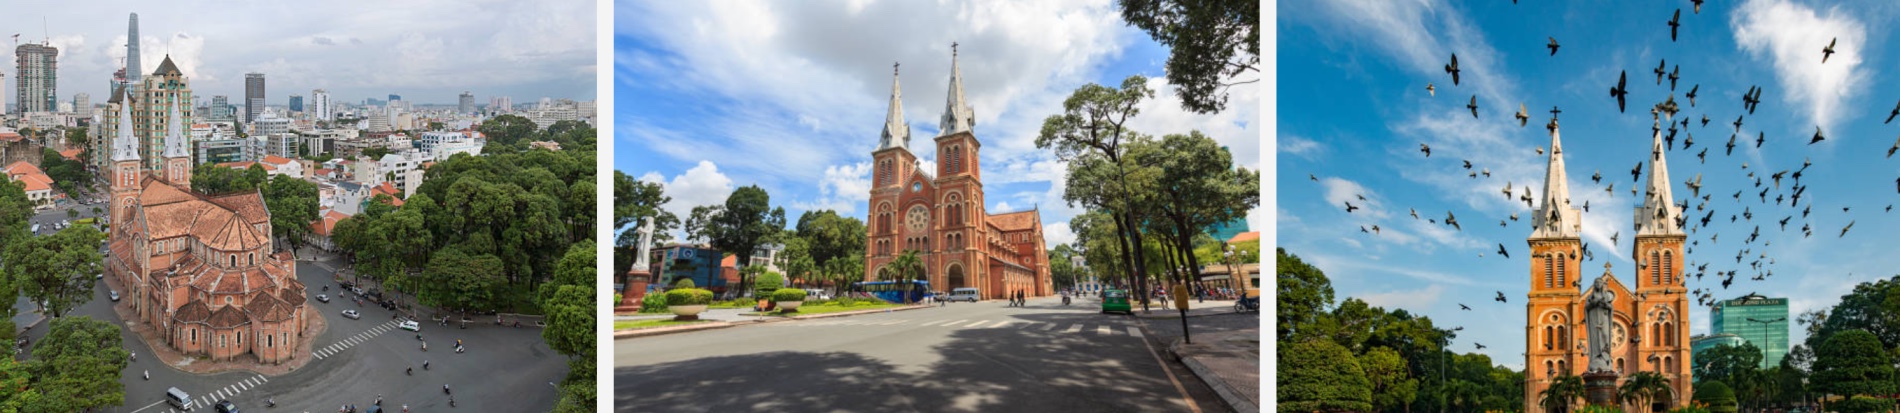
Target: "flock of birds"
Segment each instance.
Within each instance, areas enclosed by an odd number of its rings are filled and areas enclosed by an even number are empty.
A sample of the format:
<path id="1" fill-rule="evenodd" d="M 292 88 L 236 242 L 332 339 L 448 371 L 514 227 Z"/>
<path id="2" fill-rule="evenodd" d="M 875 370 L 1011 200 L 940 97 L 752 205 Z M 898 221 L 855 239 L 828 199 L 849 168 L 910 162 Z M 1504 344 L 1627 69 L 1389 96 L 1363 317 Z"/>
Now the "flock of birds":
<path id="1" fill-rule="evenodd" d="M 1771 171 L 1740 162 L 1741 171 L 1753 186 L 1735 190 L 1726 200 L 1717 199 L 1714 188 L 1704 188 L 1701 172 L 1683 183 L 1692 193 L 1688 199 L 1671 200 L 1682 212 L 1673 223 L 1691 237 L 1684 249 L 1691 257 L 1704 240 L 1710 242 L 1706 248 L 1717 248 L 1720 234 L 1709 225 L 1719 221 L 1718 210 L 1728 210 L 1729 224 L 1754 226 L 1737 246 L 1733 264 L 1723 258 L 1712 261 L 1688 261 L 1679 280 L 1692 276 L 1699 284 L 1706 275 L 1719 278 L 1720 289 L 1727 290 L 1741 277 L 1760 282 L 1772 276 L 1775 259 L 1767 252 L 1773 241 L 1762 239 L 1762 225 L 1774 225 L 1775 230 L 1786 232 L 1797 214 L 1801 219 L 1799 231 L 1804 239 L 1814 235 L 1813 224 L 1808 221 L 1814 209 L 1812 198 L 1803 203 L 1808 186 L 1802 183 L 1803 175 L 1813 164 L 1805 159 L 1799 169 Z M 1686 153 L 1695 147 L 1689 115 L 1677 122 L 1661 123 L 1659 114 L 1673 117 L 1681 108 L 1675 104 L 1674 93 L 1681 78 L 1680 65 L 1669 66 L 1665 58 L 1653 71 L 1659 88 L 1665 80 L 1669 81 L 1669 97 L 1650 111 L 1659 119 L 1651 134 L 1664 134 L 1665 150 Z M 1743 121 L 1759 108 L 1765 88 L 1753 85 L 1741 95 L 1742 104 L 1729 140 L 1721 147 L 1722 156 L 1730 158 L 1741 137 Z M 1501 190 L 1507 200 L 1523 202 L 1527 210 L 1534 210 L 1532 185 L 1515 185 L 1507 181 Z M 1609 90 L 1620 114 L 1625 112 L 1629 89 L 1625 70 Z M 1712 307 L 1720 300 L 1709 285 L 1690 290 L 1698 305 Z M 1455 86 L 1460 86 L 1464 73 L 1454 52 L 1443 69 Z M 1491 178 L 1491 170 L 1463 159 L 1462 167 L 1470 179 Z M 1453 211 L 1447 211 L 1442 219 L 1424 218 L 1428 223 L 1463 229 Z M 1639 160 L 1630 172 L 1633 182 L 1628 191 L 1633 198 L 1641 182 L 1644 162 Z M 1616 195 L 1615 182 L 1604 184 L 1600 169 L 1589 178 L 1610 196 Z M 1681 8 L 1667 21 L 1672 42 L 1676 41 L 1681 23 Z M 1821 47 L 1819 64 L 1825 64 L 1834 53 L 1838 38 Z M 1514 117 L 1521 129 L 1529 122 L 1526 105 L 1522 103 Z M 1473 94 L 1464 106 L 1476 119 L 1480 114 L 1477 96 Z M 1690 107 L 1696 109 L 1700 84 L 1695 84 L 1686 93 Z M 1825 132 L 1818 126 L 1805 147 L 1827 140 Z M 1555 57 L 1562 45 L 1552 36 L 1546 46 L 1550 56 Z M 1382 232 L 1377 224 L 1360 227 L 1361 232 L 1377 236 Z M 1762 148 L 1768 141 L 1765 132 L 1758 131 L 1753 147 Z M 1706 164 L 1709 144 L 1694 153 L 1700 164 Z M 1503 228 L 1520 219 L 1515 211 L 1498 222 Z M 1424 158 L 1432 158 L 1433 148 L 1422 142 L 1418 149 Z M 1580 246 L 1584 259 L 1595 259 L 1587 241 Z M 1839 230 L 1837 237 L 1845 237 L 1856 222 L 1851 220 Z M 1349 200 L 1343 203 L 1348 215 L 1362 208 Z M 1900 150 L 1900 139 L 1885 152 L 1888 159 Z M 1500 242 L 1495 253 L 1508 260 L 1509 250 Z M 1885 123 L 1900 117 L 1900 104 L 1896 104 Z M 1702 113 L 1699 128 L 1708 129 L 1710 114 Z M 1506 294 L 1498 290 L 1492 301 L 1507 304 Z M 1434 98 L 1439 88 L 1429 82 L 1424 88 Z M 1620 230 L 1609 236 L 1613 249 L 1619 242 Z M 1559 108 L 1553 107 L 1550 128 L 1554 129 Z M 1757 208 L 1763 209 L 1764 221 L 1754 221 Z M 1422 219 L 1415 207 L 1409 213 L 1413 220 Z M 1704 0 L 1692 0 L 1697 15 Z M 1851 206 L 1841 206 L 1842 215 L 1851 214 Z M 1472 307 L 1459 302 L 1459 310 L 1472 311 Z M 1363 194 L 1356 196 L 1362 206 L 1368 202 Z M 1747 202 L 1744 195 L 1756 195 L 1757 201 Z M 1591 207 L 1586 200 L 1580 208 L 1588 213 Z M 1676 144 L 1678 134 L 1684 135 L 1679 149 Z M 1543 156 L 1545 149 L 1538 145 L 1536 155 Z M 1890 213 L 1894 207 L 1889 204 L 1882 213 Z M 1896 191 L 1900 193 L 1900 178 L 1896 178 Z M 1309 180 L 1320 181 L 1316 175 L 1309 174 Z M 1779 220 L 1771 217 L 1775 214 L 1785 214 Z M 1581 287 L 1579 281 L 1572 281 L 1572 287 Z M 1791 182 L 1784 191 L 1783 180 Z M 1474 343 L 1479 350 L 1486 346 Z"/>

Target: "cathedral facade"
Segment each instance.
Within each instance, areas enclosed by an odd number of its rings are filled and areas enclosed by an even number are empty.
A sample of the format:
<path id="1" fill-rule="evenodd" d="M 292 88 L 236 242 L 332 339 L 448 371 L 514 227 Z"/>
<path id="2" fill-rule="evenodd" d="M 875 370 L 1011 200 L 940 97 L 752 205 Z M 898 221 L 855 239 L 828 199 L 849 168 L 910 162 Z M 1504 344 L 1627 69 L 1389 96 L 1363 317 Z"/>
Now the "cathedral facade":
<path id="1" fill-rule="evenodd" d="M 141 103 L 128 94 L 119 108 L 117 135 L 111 148 L 110 223 L 105 271 L 127 288 L 126 298 L 138 321 L 150 325 L 158 336 L 149 338 L 187 355 L 225 361 L 248 355 L 263 363 L 279 363 L 296 358 L 295 349 L 303 340 L 308 318 L 314 316 L 306 310 L 305 286 L 295 278 L 295 260 L 286 252 L 273 252 L 269 212 L 259 191 L 209 195 L 191 191 L 191 157 L 180 113 L 189 103 L 183 96 L 146 94 L 147 98 L 163 97 L 163 101 Z M 133 107 L 164 107 L 168 113 L 167 132 L 160 152 L 160 170 L 147 171 L 142 141 L 134 132 Z"/>
<path id="2" fill-rule="evenodd" d="M 1644 201 L 1634 209 L 1635 237 L 1631 258 L 1636 264 L 1634 288 L 1612 274 L 1607 263 L 1601 276 L 1609 277 L 1607 288 L 1614 293 L 1608 337 L 1591 337 L 1585 323 L 1584 290 L 1597 278 L 1585 279 L 1580 263 L 1583 251 L 1580 235 L 1582 213 L 1570 205 L 1560 137 L 1555 120 L 1549 125 L 1551 141 L 1545 189 L 1533 219 L 1534 231 L 1527 240 L 1531 251 L 1526 326 L 1525 396 L 1527 413 L 1545 413 L 1539 402 L 1542 392 L 1559 376 L 1581 376 L 1588 372 L 1590 340 L 1610 340 L 1609 353 L 1594 356 L 1608 358 L 1610 369 L 1619 375 L 1619 385 L 1636 372 L 1654 372 L 1668 378 L 1673 394 L 1657 399 L 1667 409 L 1686 405 L 1691 397 L 1691 347 L 1689 341 L 1688 296 L 1683 277 L 1685 264 L 1682 208 L 1672 198 L 1661 133 L 1653 134 Z M 1646 406 L 1624 406 L 1624 411 L 1650 411 Z"/>
<path id="3" fill-rule="evenodd" d="M 964 98 L 959 70 L 954 55 L 946 108 L 940 119 L 940 133 L 934 140 L 937 158 L 934 170 L 927 170 L 910 150 L 910 133 L 903 114 L 900 89 L 895 72 L 889 109 L 878 147 L 873 152 L 873 186 L 868 204 L 866 267 L 866 281 L 886 278 L 894 271 L 888 264 L 904 251 L 915 251 L 924 268 L 923 277 L 935 291 L 969 287 L 978 288 L 983 299 L 996 299 L 1020 291 L 1030 297 L 1051 295 L 1053 291 L 1038 209 L 992 214 L 986 210 L 979 156 L 980 143 L 973 133 L 974 113 Z"/>

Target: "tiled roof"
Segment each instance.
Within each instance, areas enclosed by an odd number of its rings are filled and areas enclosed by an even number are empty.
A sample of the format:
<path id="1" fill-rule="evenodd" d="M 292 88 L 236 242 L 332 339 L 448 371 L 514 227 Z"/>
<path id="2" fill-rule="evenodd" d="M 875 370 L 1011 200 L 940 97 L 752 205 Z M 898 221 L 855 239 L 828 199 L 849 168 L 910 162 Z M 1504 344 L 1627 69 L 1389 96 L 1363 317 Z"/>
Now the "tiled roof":
<path id="1" fill-rule="evenodd" d="M 217 310 L 213 311 L 210 318 L 207 322 L 212 328 L 231 328 L 241 326 L 249 323 L 249 317 L 241 311 L 234 305 L 221 307 Z"/>
<path id="2" fill-rule="evenodd" d="M 999 229 L 1005 231 L 1010 231 L 1025 230 L 1035 228 L 1037 220 L 1037 210 L 1024 211 L 993 215 L 988 215 L 987 220 Z"/>
<path id="3" fill-rule="evenodd" d="M 311 224 L 313 233 L 322 236 L 330 236 L 337 222 L 350 217 L 350 216 L 334 210 L 330 210 L 321 216 Z"/>
<path id="4" fill-rule="evenodd" d="M 0 131 L 0 142 L 16 142 L 24 139 L 22 135 L 16 132 L 4 131 Z"/>
<path id="5" fill-rule="evenodd" d="M 204 302 L 196 300 L 192 300 L 174 311 L 173 316 L 174 322 L 181 323 L 203 323 L 208 321 L 211 316 L 211 312 L 208 306 Z"/>
<path id="6" fill-rule="evenodd" d="M 1260 232 L 1256 231 L 1247 232 L 1239 233 L 1227 241 L 1230 243 L 1236 243 L 1250 241 L 1256 241 L 1260 239 Z"/>
<path id="7" fill-rule="evenodd" d="M 278 156 L 273 155 L 269 155 L 264 157 L 261 161 L 263 163 L 277 165 L 281 165 L 288 164 L 294 162 L 293 160 L 286 158 Z"/>
<path id="8" fill-rule="evenodd" d="M 291 307 L 281 299 L 266 292 L 260 291 L 249 297 L 245 310 L 250 316 L 262 321 L 272 322 L 285 320 L 290 318 L 292 314 Z"/>
<path id="9" fill-rule="evenodd" d="M 84 149 L 68 149 L 68 150 L 58 152 L 61 156 L 70 160 L 78 160 L 78 155 L 82 153 Z"/>

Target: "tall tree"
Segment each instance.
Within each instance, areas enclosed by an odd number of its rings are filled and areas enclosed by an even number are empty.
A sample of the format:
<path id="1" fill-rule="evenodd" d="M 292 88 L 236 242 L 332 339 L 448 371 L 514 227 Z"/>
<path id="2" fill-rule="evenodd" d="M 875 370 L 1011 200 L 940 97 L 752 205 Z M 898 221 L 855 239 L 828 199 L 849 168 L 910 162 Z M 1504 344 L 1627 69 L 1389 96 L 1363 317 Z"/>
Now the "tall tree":
<path id="1" fill-rule="evenodd" d="M 1183 107 L 1198 113 L 1211 113 L 1223 110 L 1227 101 L 1226 89 L 1235 85 L 1256 82 L 1260 79 L 1239 80 L 1235 78 L 1250 73 L 1259 74 L 1259 5 L 1257 0 L 1237 1 L 1153 0 L 1121 0 L 1120 4 L 1122 17 L 1128 24 L 1144 31 L 1155 41 L 1170 48 L 1170 56 L 1166 64 L 1167 79 L 1178 88 Z"/>
<path id="2" fill-rule="evenodd" d="M 1072 205 L 1079 202 L 1092 209 L 1109 211 L 1116 217 L 1126 267 L 1134 269 L 1130 275 L 1137 290 L 1146 291 L 1144 254 L 1137 247 L 1143 245 L 1135 209 L 1137 192 L 1129 190 L 1122 159 L 1126 155 L 1127 145 L 1140 140 L 1142 135 L 1125 127 L 1126 123 L 1139 113 L 1140 100 L 1154 96 L 1143 76 L 1135 75 L 1124 80 L 1121 90 L 1092 83 L 1080 87 L 1063 102 L 1064 112 L 1046 118 L 1036 141 L 1037 148 L 1052 150 L 1058 158 L 1072 163 L 1083 161 L 1092 156 L 1100 157 L 1118 170 L 1112 179 L 1103 179 L 1092 185 L 1077 186 L 1072 181 L 1066 190 L 1097 188 L 1112 181 L 1119 190 L 1105 197 L 1076 198 L 1065 192 L 1064 198 Z M 1144 312 L 1149 304 L 1145 294 L 1141 294 Z"/>
<path id="3" fill-rule="evenodd" d="M 1277 411 L 1281 413 L 1336 412 L 1363 412 L 1372 410 L 1371 384 L 1363 370 L 1350 351 L 1331 341 L 1316 340 L 1281 345 L 1276 356 L 1279 361 L 1277 368 Z"/>
<path id="4" fill-rule="evenodd" d="M 1185 267 L 1196 280 L 1202 265 L 1194 255 L 1192 241 L 1203 234 L 1205 228 L 1242 217 L 1260 203 L 1260 177 L 1258 173 L 1234 167 L 1230 153 L 1213 140 L 1196 130 L 1185 135 L 1172 134 L 1155 141 L 1137 143 L 1131 146 L 1130 157 L 1158 174 L 1153 182 L 1158 196 L 1152 198 L 1157 218 L 1149 222 L 1167 223 L 1174 249 L 1182 259 L 1175 268 Z"/>
<path id="5" fill-rule="evenodd" d="M 531 139 L 533 134 L 539 127 L 533 122 L 527 118 L 515 115 L 501 115 L 483 121 L 476 129 L 485 136 L 489 144 L 501 147 L 513 147 L 524 142 L 524 139 Z"/>
<path id="6" fill-rule="evenodd" d="M 1358 361 L 1369 381 L 1372 394 L 1372 403 L 1375 411 L 1391 411 L 1409 406 L 1417 397 L 1418 387 L 1418 379 L 1409 376 L 1409 371 L 1404 360 L 1396 350 L 1382 346 L 1373 348 L 1358 356 Z"/>
<path id="7" fill-rule="evenodd" d="M 1277 250 L 1277 267 L 1279 271 L 1277 296 L 1278 339 L 1283 341 L 1305 336 L 1301 330 L 1305 326 L 1312 326 L 1323 316 L 1325 309 L 1333 304 L 1333 292 L 1329 280 L 1321 270 L 1305 263 L 1296 256 L 1287 253 L 1282 247 Z"/>
<path id="8" fill-rule="evenodd" d="M 318 218 L 318 186 L 312 182 L 283 175 L 279 175 L 272 178 L 262 186 L 261 191 L 270 216 L 273 236 L 283 239 L 294 250 L 304 244 L 303 236 L 311 232 L 310 224 Z"/>
<path id="9" fill-rule="evenodd" d="M 1742 378 L 1749 377 L 1759 370 L 1763 357 L 1761 351 L 1751 343 L 1744 343 L 1739 346 L 1724 344 L 1708 349 L 1693 358 L 1693 364 L 1698 377 L 1722 381 L 1739 387 Z"/>
<path id="10" fill-rule="evenodd" d="M 64 406 L 63 410 L 88 409 L 123 405 L 125 397 L 123 385 L 118 378 L 128 362 L 128 352 L 124 349 L 119 326 L 85 316 L 54 319 L 46 336 L 35 345 L 32 360 L 28 362 L 34 388 L 39 389 L 43 396 Z"/>
<path id="11" fill-rule="evenodd" d="M 673 231 L 680 226 L 680 218 L 662 207 L 671 201 L 671 197 L 664 194 L 664 184 L 640 181 L 616 169 L 614 177 L 614 229 L 623 231 L 617 236 L 615 246 L 623 252 L 616 255 L 616 273 L 624 273 L 633 261 L 632 255 L 638 247 L 639 233 L 634 229 L 643 224 L 643 218 L 652 217 L 655 227 L 652 233 L 652 241 L 657 245 L 662 245 L 671 239 Z"/>
<path id="12" fill-rule="evenodd" d="M 831 210 L 815 210 L 802 213 L 795 226 L 797 236 L 806 240 L 809 253 L 815 263 L 822 263 L 848 256 L 862 256 L 866 250 L 867 229 L 864 222 L 854 217 L 842 216 Z"/>
<path id="13" fill-rule="evenodd" d="M 21 293 L 35 302 L 44 303 L 47 311 L 56 318 L 90 300 L 95 282 L 94 276 L 101 272 L 101 254 L 98 249 L 105 237 L 93 226 L 77 225 L 63 229 L 52 235 L 35 237 L 16 237 L 0 259 L 0 270 L 17 285 Z"/>
<path id="14" fill-rule="evenodd" d="M 916 250 L 906 249 L 892 259 L 888 264 L 897 283 L 905 293 L 900 294 L 902 304 L 910 304 L 910 297 L 908 293 L 911 280 L 918 278 L 924 270 L 924 265 Z"/>
<path id="15" fill-rule="evenodd" d="M 1895 369 L 1886 350 L 1875 335 L 1864 330 L 1850 330 L 1837 333 L 1830 337 L 1817 348 L 1811 385 L 1815 390 L 1836 395 L 1884 395 L 1893 393 L 1894 385 L 1893 381 Z"/>
<path id="16" fill-rule="evenodd" d="M 718 210 L 706 223 L 706 229 L 713 247 L 736 256 L 738 265 L 743 266 L 749 264 L 754 250 L 758 247 L 775 241 L 786 226 L 784 209 L 771 207 L 769 196 L 765 190 L 755 185 L 749 185 L 735 190 Z M 742 273 L 739 287 L 741 292 L 749 290 L 750 277 Z"/>
<path id="17" fill-rule="evenodd" d="M 208 194 L 221 194 L 254 190 L 265 183 L 269 178 L 266 170 L 260 164 L 253 164 L 244 169 L 236 169 L 218 164 L 204 163 L 194 168 L 190 183 L 193 191 Z"/>
<path id="18" fill-rule="evenodd" d="M 1574 405 L 1576 400 L 1584 396 L 1585 388 L 1580 377 L 1566 374 L 1553 379 L 1550 385 L 1539 394 L 1539 405 L 1545 408 L 1546 412 L 1564 412 Z"/>

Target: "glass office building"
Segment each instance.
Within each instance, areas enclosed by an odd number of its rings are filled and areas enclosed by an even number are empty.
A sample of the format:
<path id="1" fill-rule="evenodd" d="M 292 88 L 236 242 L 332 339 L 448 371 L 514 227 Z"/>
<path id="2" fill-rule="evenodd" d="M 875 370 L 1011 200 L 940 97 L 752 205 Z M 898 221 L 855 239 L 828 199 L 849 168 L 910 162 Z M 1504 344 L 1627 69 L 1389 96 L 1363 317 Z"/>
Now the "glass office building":
<path id="1" fill-rule="evenodd" d="M 1786 298 L 1770 298 L 1756 294 L 1751 294 L 1734 299 L 1718 301 L 1711 313 L 1711 335 L 1734 334 L 1761 349 L 1763 354 L 1761 369 L 1778 365 L 1789 349 L 1789 331 L 1790 321 Z"/>

